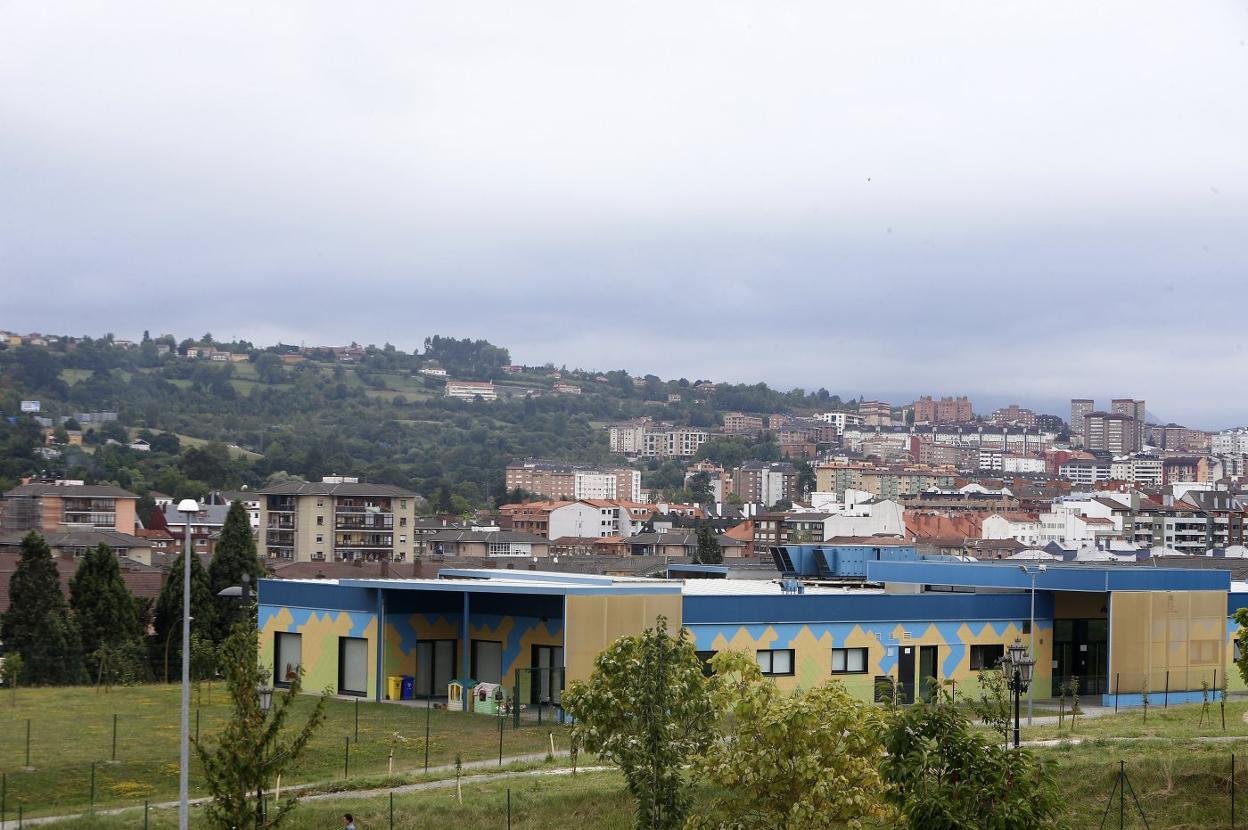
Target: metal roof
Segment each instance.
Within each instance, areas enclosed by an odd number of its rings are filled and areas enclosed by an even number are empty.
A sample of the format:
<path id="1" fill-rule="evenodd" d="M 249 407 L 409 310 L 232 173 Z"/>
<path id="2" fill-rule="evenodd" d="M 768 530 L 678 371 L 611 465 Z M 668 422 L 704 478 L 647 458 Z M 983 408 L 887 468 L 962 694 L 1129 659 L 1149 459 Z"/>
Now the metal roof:
<path id="1" fill-rule="evenodd" d="M 1036 590 L 1088 592 L 1133 591 L 1178 591 L 1201 590 L 1228 591 L 1230 586 L 1230 571 L 1121 566 L 1099 567 L 1083 565 L 1067 566 L 1046 563 L 1044 572 L 1038 572 L 1038 566 L 1030 566 L 1035 575 Z M 1032 575 L 1021 565 L 1012 564 L 868 561 L 866 580 L 871 582 L 1028 590 L 1032 587 Z"/>

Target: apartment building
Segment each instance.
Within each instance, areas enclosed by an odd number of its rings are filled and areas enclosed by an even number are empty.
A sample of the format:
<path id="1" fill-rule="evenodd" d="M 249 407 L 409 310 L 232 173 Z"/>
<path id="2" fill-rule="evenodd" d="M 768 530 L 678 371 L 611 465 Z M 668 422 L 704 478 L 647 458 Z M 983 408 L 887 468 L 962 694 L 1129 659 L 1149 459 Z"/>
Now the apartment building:
<path id="1" fill-rule="evenodd" d="M 1070 481 L 1079 486 L 1091 486 L 1100 482 L 1108 481 L 1111 476 L 1111 462 L 1093 457 L 1078 457 L 1069 459 L 1059 466 L 1059 477 Z"/>
<path id="2" fill-rule="evenodd" d="M 1086 416 L 1094 411 L 1095 407 L 1095 402 L 1091 399 L 1071 399 L 1070 431 L 1072 435 L 1082 438 L 1084 433 L 1085 421 Z"/>
<path id="3" fill-rule="evenodd" d="M 641 455 L 648 457 L 693 457 L 709 437 L 708 432 L 700 429 L 677 427 L 658 427 L 645 429 Z"/>
<path id="4" fill-rule="evenodd" d="M 847 489 L 859 490 L 881 498 L 894 498 L 905 495 L 916 495 L 928 490 L 948 488 L 953 487 L 958 475 L 955 468 L 928 467 L 921 465 L 879 467 L 875 465 L 855 462 L 830 462 L 815 466 L 816 488 L 819 492 L 843 493 Z"/>
<path id="5" fill-rule="evenodd" d="M 107 485 L 88 485 L 75 480 L 56 481 L 24 484 L 5 492 L 0 513 L 0 529 L 12 531 L 37 530 L 44 533 L 73 530 L 109 530 L 130 535 L 135 531 L 137 495 L 118 487 Z"/>
<path id="6" fill-rule="evenodd" d="M 923 396 L 913 404 L 915 423 L 965 423 L 973 420 L 972 404 L 967 397 L 943 397 L 936 401 L 930 396 Z"/>
<path id="7" fill-rule="evenodd" d="M 1141 454 L 1115 458 L 1110 464 L 1110 476 L 1111 480 L 1130 482 L 1145 486 L 1157 487 L 1163 484 L 1163 464 L 1161 459 L 1155 455 Z"/>
<path id="8" fill-rule="evenodd" d="M 723 414 L 723 433 L 748 434 L 760 432 L 764 429 L 764 421 L 762 415 L 752 415 L 739 412 L 728 412 Z"/>
<path id="9" fill-rule="evenodd" d="M 1142 436 L 1142 426 L 1133 416 L 1120 412 L 1098 412 L 1085 414 L 1083 432 L 1084 448 L 1088 450 L 1104 450 L 1114 454 L 1127 454 L 1139 450 Z"/>
<path id="10" fill-rule="evenodd" d="M 889 426 L 893 425 L 892 409 L 891 405 L 885 402 L 875 401 L 861 401 L 858 407 L 858 414 L 861 418 L 862 424 L 866 426 Z"/>
<path id="11" fill-rule="evenodd" d="M 416 493 L 389 485 L 364 483 L 355 478 L 332 476 L 317 482 L 290 482 L 257 491 L 263 499 L 261 509 L 261 532 L 258 547 L 261 556 L 300 561 L 406 561 L 412 555 Z"/>
<path id="12" fill-rule="evenodd" d="M 1240 428 L 1216 433 L 1210 438 L 1210 447 L 1212 454 L 1222 456 L 1235 456 L 1248 454 L 1248 428 Z"/>
<path id="13" fill-rule="evenodd" d="M 640 455 L 644 449 L 646 428 L 652 423 L 647 418 L 608 425 L 609 448 L 611 452 L 629 455 Z"/>
<path id="14" fill-rule="evenodd" d="M 733 471 L 733 490 L 744 502 L 752 504 L 773 505 L 782 500 L 793 501 L 798 495 L 798 471 L 793 464 L 786 462 L 748 462 Z"/>
<path id="15" fill-rule="evenodd" d="M 445 397 L 471 401 L 478 397 L 486 401 L 492 401 L 497 400 L 497 394 L 492 382 L 478 382 L 470 381 L 450 380 L 446 382 Z"/>
<path id="16" fill-rule="evenodd" d="M 862 425 L 862 415 L 856 412 L 840 411 L 833 411 L 819 414 L 817 418 L 833 427 L 837 435 L 842 434 L 847 427 L 853 427 Z"/>
<path id="17" fill-rule="evenodd" d="M 1016 404 L 1010 404 L 1009 406 L 995 410 L 989 417 L 990 423 L 1001 426 L 1016 426 L 1034 427 L 1038 426 L 1037 415 L 1033 410 L 1021 407 Z"/>
<path id="18" fill-rule="evenodd" d="M 505 483 L 508 491 L 519 489 L 529 493 L 539 494 L 551 500 L 570 500 L 590 498 L 625 499 L 640 501 L 641 478 L 640 471 L 627 468 L 596 468 L 538 460 L 512 461 L 505 469 Z"/>

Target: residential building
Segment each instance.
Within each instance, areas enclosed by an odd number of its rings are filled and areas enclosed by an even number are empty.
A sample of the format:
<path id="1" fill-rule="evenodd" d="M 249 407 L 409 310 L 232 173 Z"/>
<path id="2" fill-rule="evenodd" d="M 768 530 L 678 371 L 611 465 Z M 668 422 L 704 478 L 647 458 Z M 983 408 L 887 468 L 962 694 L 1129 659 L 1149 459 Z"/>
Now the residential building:
<path id="1" fill-rule="evenodd" d="M 656 427 L 646 429 L 641 454 L 647 457 L 693 457 L 710 436 L 706 430 L 683 427 Z"/>
<path id="2" fill-rule="evenodd" d="M 568 500 L 588 498 L 619 498 L 640 501 L 640 471 L 627 468 L 613 468 L 603 469 L 539 460 L 512 461 L 505 470 L 505 485 L 509 492 L 518 489 L 554 500 Z"/>
<path id="3" fill-rule="evenodd" d="M 1009 406 L 995 410 L 989 418 L 989 422 L 1001 426 L 1009 426 L 1016 425 L 1028 427 L 1037 427 L 1037 415 L 1033 410 L 1021 407 L 1016 404 L 1010 404 Z"/>
<path id="4" fill-rule="evenodd" d="M 608 425 L 609 441 L 610 452 L 628 455 L 640 455 L 643 451 L 645 444 L 645 434 L 647 426 L 651 423 L 647 418 Z"/>
<path id="5" fill-rule="evenodd" d="M 581 395 L 582 391 L 581 387 L 577 385 L 563 382 L 556 382 L 552 387 L 553 391 L 560 394 L 575 395 Z"/>
<path id="6" fill-rule="evenodd" d="M 1060 465 L 1058 474 L 1061 478 L 1071 481 L 1076 485 L 1089 487 L 1100 482 L 1108 481 L 1111 476 L 1111 462 L 1094 457 L 1072 457 Z"/>
<path id="7" fill-rule="evenodd" d="M 833 426 L 837 435 L 842 434 L 848 426 L 862 426 L 862 415 L 856 412 L 842 411 L 833 411 L 819 414 L 817 417 L 824 422 Z"/>
<path id="8" fill-rule="evenodd" d="M 891 405 L 885 402 L 875 401 L 861 401 L 858 406 L 858 413 L 862 420 L 862 424 L 866 426 L 891 426 L 893 422 Z"/>
<path id="9" fill-rule="evenodd" d="M 1086 416 L 1094 411 L 1095 407 L 1095 402 L 1091 399 L 1071 399 L 1070 433 L 1074 436 L 1083 437 L 1085 425 L 1085 420 Z"/>
<path id="10" fill-rule="evenodd" d="M 745 502 L 771 506 L 781 501 L 793 501 L 798 495 L 798 471 L 791 462 L 748 462 L 733 471 L 733 492 Z"/>
<path id="11" fill-rule="evenodd" d="M 215 551 L 215 545 L 220 536 L 229 507 L 225 504 L 210 504 L 198 503 L 199 510 L 190 517 L 192 548 L 196 553 L 210 557 Z M 163 507 L 161 519 L 153 524 L 155 529 L 165 529 L 174 539 L 185 540 L 186 528 L 186 516 L 177 510 L 176 504 Z"/>
<path id="12" fill-rule="evenodd" d="M 1142 427 L 1133 416 L 1118 412 L 1090 412 L 1084 417 L 1083 443 L 1085 450 L 1104 450 L 1116 455 L 1131 453 L 1140 449 L 1140 439 L 1142 435 Z"/>
<path id="13" fill-rule="evenodd" d="M 967 397 L 943 397 L 936 401 L 930 396 L 923 396 L 913 404 L 914 412 L 914 422 L 931 424 L 942 423 L 965 423 L 973 420 L 972 404 Z"/>
<path id="14" fill-rule="evenodd" d="M 49 482 L 34 482 L 20 485 L 4 493 L 0 522 L 0 529 L 16 531 L 36 530 L 44 532 L 93 529 L 114 531 L 125 534 L 133 533 L 136 525 L 136 507 L 138 496 L 121 488 L 109 485 L 87 485 L 77 480 L 58 480 Z"/>
<path id="15" fill-rule="evenodd" d="M 458 528 L 448 528 L 429 535 L 424 541 L 428 552 L 433 557 L 540 558 L 546 558 L 549 551 L 549 541 L 545 538 L 524 532 L 493 530 L 474 530 Z"/>
<path id="16" fill-rule="evenodd" d="M 1210 441 L 1210 449 L 1213 454 L 1220 456 L 1235 456 L 1248 454 L 1248 428 L 1241 427 L 1233 430 L 1228 430 L 1214 434 Z"/>
<path id="17" fill-rule="evenodd" d="M 1118 457 L 1113 460 L 1110 467 L 1110 479 L 1117 481 L 1123 481 L 1151 487 L 1160 487 L 1163 483 L 1163 463 L 1159 457 L 1149 454 L 1137 454 L 1135 455 Z"/>
<path id="18" fill-rule="evenodd" d="M 648 505 L 619 500 L 603 499 L 583 499 L 554 507 L 550 510 L 545 537 L 554 539 L 564 537 L 629 537 L 641 532 L 643 523 L 654 515 L 654 508 Z"/>
<path id="19" fill-rule="evenodd" d="M 1147 422 L 1146 405 L 1144 400 L 1124 399 L 1112 399 L 1111 404 L 1111 412 L 1129 417 L 1134 421 L 1135 433 L 1135 449 L 1143 447 L 1145 427 Z"/>
<path id="20" fill-rule="evenodd" d="M 762 431 L 764 427 L 763 417 L 759 415 L 752 415 L 739 412 L 726 412 L 723 416 L 723 425 L 722 432 L 727 433 L 756 433 Z"/>
<path id="21" fill-rule="evenodd" d="M 981 524 L 981 538 L 989 540 L 1014 539 L 1028 546 L 1040 546 L 1040 522 L 1037 514 L 1017 512 L 996 512 L 984 518 Z"/>
<path id="22" fill-rule="evenodd" d="M 445 396 L 447 397 L 471 401 L 477 398 L 487 401 L 497 400 L 497 395 L 492 382 L 482 382 L 451 380 L 446 383 Z"/>
<path id="23" fill-rule="evenodd" d="M 261 507 L 261 532 L 257 550 L 261 556 L 302 561 L 406 561 L 413 553 L 413 532 L 416 493 L 390 485 L 363 483 L 352 477 L 329 476 L 318 482 L 288 482 L 258 491 L 263 500 Z"/>

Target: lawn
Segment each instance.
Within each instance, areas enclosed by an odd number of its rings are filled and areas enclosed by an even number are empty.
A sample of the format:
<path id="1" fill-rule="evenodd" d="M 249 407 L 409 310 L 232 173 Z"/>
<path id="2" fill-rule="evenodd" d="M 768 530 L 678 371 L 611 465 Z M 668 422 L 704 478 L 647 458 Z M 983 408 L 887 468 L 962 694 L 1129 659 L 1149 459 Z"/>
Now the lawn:
<path id="1" fill-rule="evenodd" d="M 0 693 L 0 772 L 5 774 L 7 808 L 11 817 L 20 802 L 26 815 L 54 814 L 86 808 L 91 800 L 92 769 L 94 764 L 96 806 L 113 806 L 176 798 L 178 782 L 179 687 L 151 685 L 98 692 L 91 688 L 18 689 L 15 706 L 7 689 Z M 392 751 L 396 774 L 423 770 L 425 710 L 389 703 L 359 702 L 359 739 L 355 741 L 355 700 L 332 699 L 329 704 L 328 717 L 299 766 L 283 782 L 289 784 L 344 779 L 344 763 L 351 778 L 387 774 Z M 429 765 L 453 764 L 457 753 L 465 762 L 498 759 L 499 725 L 493 717 L 435 710 L 430 713 Z M 567 728 L 549 724 L 526 724 L 514 730 L 508 722 L 503 731 L 503 753 L 508 756 L 549 751 L 552 733 L 557 751 L 567 750 Z M 216 686 L 200 700 L 192 697 L 192 736 L 198 715 L 199 734 L 206 740 L 220 727 L 227 713 L 223 688 Z M 197 762 L 191 761 L 191 795 L 203 795 Z M 307 713 L 315 699 L 306 695 L 297 702 L 297 713 Z M 26 719 L 30 720 L 30 768 L 26 766 Z M 117 715 L 117 761 L 113 761 L 113 715 Z"/>
<path id="2" fill-rule="evenodd" d="M 1248 723 L 1244 720 L 1248 712 L 1248 700 L 1231 697 L 1225 707 L 1226 730 L 1222 729 L 1222 718 L 1218 703 L 1211 701 L 1202 718 L 1202 703 L 1165 706 L 1159 701 L 1151 703 L 1146 718 L 1142 708 L 1123 709 L 1117 714 L 1078 719 L 1072 734 L 1068 715 L 1063 728 L 1056 725 L 1022 726 L 1022 740 L 1034 740 L 1071 737 L 1086 738 L 1161 738 L 1176 739 L 1231 736 L 1248 738 Z"/>
<path id="3" fill-rule="evenodd" d="M 633 805 L 617 772 L 593 772 L 577 775 L 539 775 L 497 780 L 464 778 L 462 805 L 457 803 L 453 786 L 394 795 L 394 825 L 390 824 L 389 795 L 332 795 L 306 801 L 298 807 L 289 826 L 293 830 L 321 830 L 337 826 L 342 812 L 353 812 L 358 827 L 377 830 L 435 827 L 505 827 L 507 789 L 511 791 L 512 827 L 548 830 L 624 830 L 631 827 Z M 1134 791 L 1151 828 L 1204 829 L 1230 827 L 1230 751 L 1248 749 L 1246 745 L 1181 747 L 1145 744 L 1125 758 L 1129 784 L 1124 810 L 1127 827 L 1143 827 L 1130 793 Z M 1038 754 L 1050 764 L 1063 798 L 1064 828 L 1097 828 L 1108 806 L 1111 815 L 1105 826 L 1116 826 L 1119 804 L 1116 797 L 1110 802 L 1117 778 L 1119 755 L 1098 745 L 1043 750 Z M 62 825 L 69 830 L 88 827 L 109 830 L 135 826 L 143 814 L 139 810 L 125 816 L 78 820 Z M 150 826 L 158 830 L 176 826 L 176 810 L 152 811 Z M 698 789 L 694 810 L 709 800 L 709 790 Z M 1241 763 L 1236 781 L 1241 794 L 1248 778 Z M 197 809 L 192 814 L 192 825 L 203 826 Z M 871 823 L 868 827 L 886 827 L 888 823 Z M 1245 804 L 1236 804 L 1241 815 Z"/>

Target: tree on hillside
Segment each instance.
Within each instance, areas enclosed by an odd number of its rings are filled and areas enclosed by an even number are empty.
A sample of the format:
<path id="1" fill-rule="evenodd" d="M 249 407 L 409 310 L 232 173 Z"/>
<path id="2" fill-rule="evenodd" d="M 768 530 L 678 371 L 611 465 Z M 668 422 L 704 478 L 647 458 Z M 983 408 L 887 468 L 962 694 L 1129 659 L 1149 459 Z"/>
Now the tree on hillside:
<path id="1" fill-rule="evenodd" d="M 209 826 L 223 830 L 266 830 L 280 826 L 296 806 L 297 797 L 289 787 L 285 799 L 265 805 L 265 794 L 271 793 L 277 778 L 296 765 L 316 731 L 325 719 L 326 696 L 320 697 L 301 727 L 288 731 L 287 725 L 301 690 L 301 677 L 294 678 L 289 689 L 273 695 L 272 708 L 268 713 L 261 710 L 257 690 L 271 679 L 268 669 L 258 664 L 256 657 L 258 646 L 256 629 L 247 622 L 239 622 L 222 645 L 220 663 L 232 705 L 232 714 L 218 738 L 195 743 L 195 750 L 202 765 L 205 783 L 212 796 L 204 812 Z"/>
<path id="2" fill-rule="evenodd" d="M 720 740 L 712 741 L 694 762 L 694 769 L 713 785 L 714 798 L 707 813 L 689 819 L 690 829 L 730 827 L 748 830 L 841 828 L 888 811 L 882 800 L 879 766 L 883 756 L 879 709 L 852 697 L 840 682 L 830 681 L 805 691 L 784 694 L 760 670 L 753 656 L 737 652 L 722 652 L 713 658 L 712 698 L 722 718 Z"/>
<path id="3" fill-rule="evenodd" d="M 217 596 L 223 589 L 241 584 L 243 573 L 250 576 L 253 593 L 257 580 L 265 573 L 259 560 L 247 510 L 240 501 L 235 501 L 230 506 L 208 570 L 210 588 L 215 601 L 215 611 L 212 638 L 215 642 L 223 642 L 228 635 L 233 621 L 237 615 L 237 601 L 231 598 Z"/>
<path id="4" fill-rule="evenodd" d="M 122 579 L 117 557 L 109 546 L 101 544 L 84 554 L 70 583 L 70 606 L 81 637 L 84 662 L 92 679 L 138 679 L 144 675 L 140 628 L 134 598 Z"/>
<path id="5" fill-rule="evenodd" d="M 82 682 L 84 675 L 82 666 L 80 637 L 62 593 L 58 572 L 50 549 L 41 535 L 33 530 L 22 539 L 20 560 L 9 584 L 11 603 L 0 624 L 0 638 L 8 649 L 22 655 L 23 682 L 29 684 L 70 684 Z"/>
<path id="6" fill-rule="evenodd" d="M 595 659 L 593 674 L 587 683 L 576 682 L 564 696 L 563 705 L 575 720 L 572 734 L 578 746 L 620 765 L 629 792 L 637 802 L 634 825 L 639 830 L 673 830 L 682 826 L 690 806 L 690 792 L 682 768 L 710 742 L 713 710 L 707 680 L 689 634 L 682 628 L 676 636 L 669 633 L 666 618 L 659 616 L 656 627 L 645 630 L 642 634 L 618 639 Z"/>
<path id="7" fill-rule="evenodd" d="M 1059 797 L 1047 768 L 1027 750 L 1008 749 L 975 729 L 962 708 L 954 705 L 948 689 L 938 688 L 936 702 L 893 710 L 884 734 L 886 753 L 880 768 L 887 786 L 885 797 L 899 812 L 908 830 L 928 830 L 932 828 L 1024 828 L 1042 830 L 1058 827 Z"/>
<path id="8" fill-rule="evenodd" d="M 183 554 L 179 554 L 166 577 L 155 607 L 153 627 L 155 631 L 150 650 L 159 676 L 168 682 L 171 666 L 179 666 L 181 658 L 181 632 L 183 593 Z M 212 591 L 207 572 L 204 568 L 198 554 L 191 554 L 191 606 L 192 630 L 209 636 L 214 629 L 215 596 Z"/>
<path id="9" fill-rule="evenodd" d="M 721 564 L 723 560 L 722 551 L 716 533 L 708 520 L 703 520 L 699 525 L 697 531 L 697 547 L 694 559 L 697 564 L 713 565 Z"/>
<path id="10" fill-rule="evenodd" d="M 689 477 L 686 487 L 693 502 L 702 505 L 710 504 L 713 500 L 713 493 L 710 481 L 709 474 L 704 471 L 700 471 Z"/>

